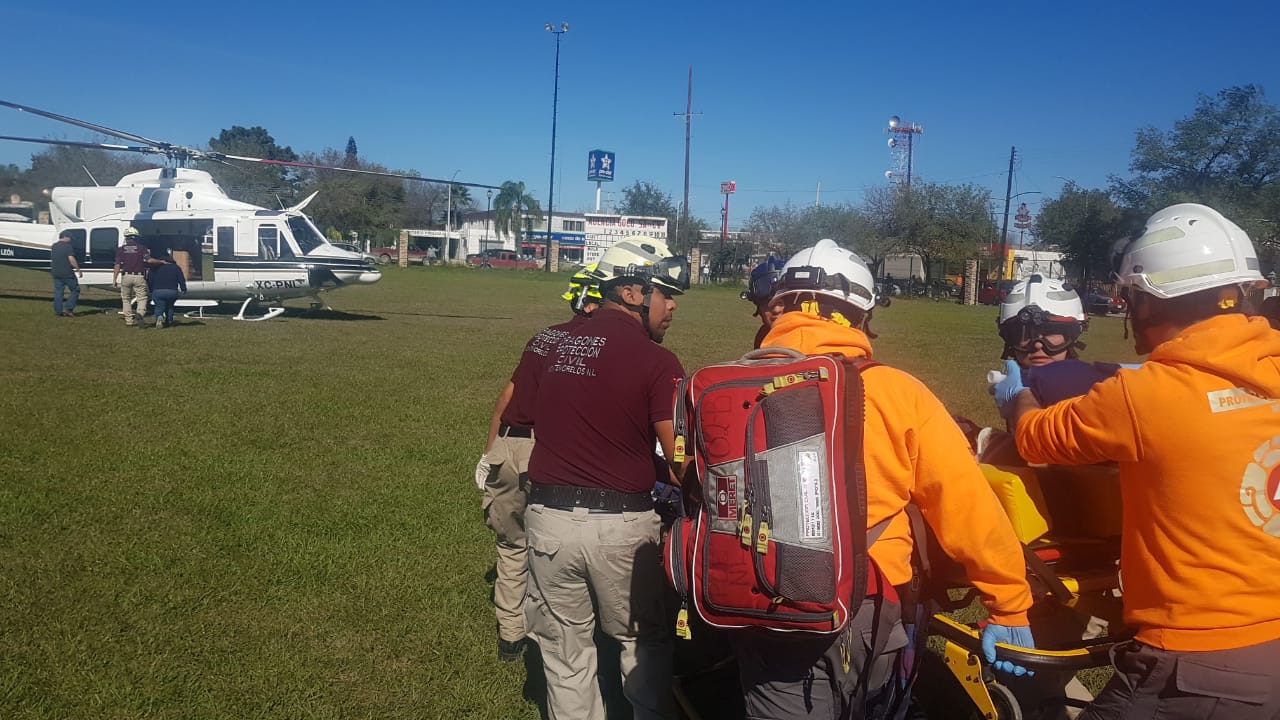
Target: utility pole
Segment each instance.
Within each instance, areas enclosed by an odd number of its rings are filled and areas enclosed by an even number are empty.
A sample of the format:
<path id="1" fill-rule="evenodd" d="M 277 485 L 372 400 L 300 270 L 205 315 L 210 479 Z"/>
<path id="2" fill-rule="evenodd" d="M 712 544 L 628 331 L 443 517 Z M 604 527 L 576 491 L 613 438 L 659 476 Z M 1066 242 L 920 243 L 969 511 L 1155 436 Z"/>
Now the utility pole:
<path id="1" fill-rule="evenodd" d="M 690 149 L 691 131 L 691 120 L 694 115 L 699 115 L 703 113 L 693 113 L 691 109 L 692 93 L 692 66 L 690 63 L 689 69 L 687 103 L 685 113 L 672 113 L 676 116 L 684 116 L 686 128 L 685 145 L 683 201 L 681 211 L 677 216 L 676 238 L 677 242 L 677 248 L 687 251 L 691 248 L 682 248 L 679 244 L 681 226 L 685 227 L 687 232 L 689 212 Z"/>
<path id="2" fill-rule="evenodd" d="M 1011 198 L 1012 182 L 1016 153 L 1016 147 L 1011 147 L 1003 219 L 1001 231 L 1000 254 L 999 260 L 1000 264 L 1000 275 L 999 279 L 1005 279 L 1007 263 L 1007 231 Z"/>

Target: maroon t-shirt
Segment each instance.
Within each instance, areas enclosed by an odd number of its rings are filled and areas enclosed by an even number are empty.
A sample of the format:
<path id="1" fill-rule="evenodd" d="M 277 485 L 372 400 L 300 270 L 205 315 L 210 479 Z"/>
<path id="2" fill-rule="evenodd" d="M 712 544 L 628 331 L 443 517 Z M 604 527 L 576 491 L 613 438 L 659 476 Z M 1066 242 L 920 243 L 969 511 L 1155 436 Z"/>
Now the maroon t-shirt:
<path id="1" fill-rule="evenodd" d="M 120 271 L 125 273 L 142 274 L 146 269 L 145 261 L 148 255 L 148 247 L 135 243 L 128 243 L 118 247 L 116 253 L 115 262 L 120 265 Z"/>
<path id="2" fill-rule="evenodd" d="M 529 464 L 530 479 L 541 484 L 604 488 L 626 493 L 648 492 L 654 485 L 654 423 L 672 420 L 675 384 L 685 373 L 673 353 L 651 341 L 638 319 L 623 311 L 607 309 L 596 312 L 590 322 L 572 332 L 549 358 L 537 392 L 537 439 Z"/>
<path id="3" fill-rule="evenodd" d="M 511 377 L 514 386 L 513 393 L 501 417 L 502 422 L 512 426 L 529 427 L 534 426 L 534 409 L 539 381 L 543 371 L 546 359 L 572 330 L 588 320 L 587 316 L 576 315 L 569 321 L 546 328 L 529 340 Z"/>

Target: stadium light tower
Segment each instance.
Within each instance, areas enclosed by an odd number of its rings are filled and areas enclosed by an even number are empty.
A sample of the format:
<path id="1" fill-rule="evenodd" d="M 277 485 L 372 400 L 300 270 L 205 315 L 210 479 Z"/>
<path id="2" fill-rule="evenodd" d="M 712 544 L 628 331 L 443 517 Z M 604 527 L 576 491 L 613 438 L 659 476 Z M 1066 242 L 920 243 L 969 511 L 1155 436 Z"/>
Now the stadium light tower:
<path id="1" fill-rule="evenodd" d="M 569 30 L 569 23 L 561 22 L 558 28 L 549 23 L 545 24 L 545 30 L 553 34 L 556 40 L 555 67 L 553 97 L 553 116 L 551 148 L 549 195 L 547 209 L 547 233 L 545 249 L 545 270 L 550 273 L 551 267 L 551 252 L 555 170 L 556 130 L 558 99 L 558 72 L 561 36 Z"/>
<path id="2" fill-rule="evenodd" d="M 898 115 L 890 116 L 886 130 L 891 136 L 886 144 L 890 148 L 893 167 L 884 174 L 889 181 L 910 188 L 912 176 L 913 140 L 914 135 L 923 133 L 922 126 L 912 123 L 904 123 Z M 905 138 L 905 143 L 901 138 Z"/>

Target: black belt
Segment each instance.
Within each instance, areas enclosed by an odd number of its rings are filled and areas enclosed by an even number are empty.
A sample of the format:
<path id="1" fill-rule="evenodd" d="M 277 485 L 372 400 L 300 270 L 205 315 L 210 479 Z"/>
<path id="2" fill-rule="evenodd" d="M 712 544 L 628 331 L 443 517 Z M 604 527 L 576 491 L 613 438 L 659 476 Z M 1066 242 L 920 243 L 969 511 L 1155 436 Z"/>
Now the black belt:
<path id="1" fill-rule="evenodd" d="M 125 271 L 120 274 L 125 275 L 142 275 L 145 273 L 143 272 L 131 272 Z"/>
<path id="2" fill-rule="evenodd" d="M 650 511 L 655 506 L 650 492 L 632 493 L 623 493 L 606 489 L 559 485 L 545 485 L 534 482 L 531 488 L 528 500 L 528 504 L 541 504 L 553 508 L 568 509 L 579 507 L 610 512 L 633 512 Z"/>
<path id="3" fill-rule="evenodd" d="M 533 428 L 529 427 L 512 426 L 506 423 L 501 423 L 499 429 L 499 435 L 506 437 L 533 438 Z"/>

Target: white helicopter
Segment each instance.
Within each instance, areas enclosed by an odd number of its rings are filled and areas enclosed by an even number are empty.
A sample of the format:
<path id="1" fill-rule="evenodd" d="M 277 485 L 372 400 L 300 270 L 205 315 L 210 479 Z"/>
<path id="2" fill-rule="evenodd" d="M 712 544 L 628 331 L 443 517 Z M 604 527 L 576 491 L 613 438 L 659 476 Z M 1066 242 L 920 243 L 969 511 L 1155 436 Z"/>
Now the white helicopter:
<path id="1" fill-rule="evenodd" d="M 314 307 L 326 305 L 318 294 L 350 285 L 366 285 L 378 282 L 382 274 L 359 254 L 332 246 L 302 211 L 317 193 L 288 209 L 272 210 L 230 199 L 207 172 L 184 167 L 188 160 L 236 161 L 349 172 L 445 183 L 421 177 L 237 156 L 177 146 L 2 100 L 1 105 L 139 144 L 123 145 L 2 136 L 6 140 L 163 155 L 169 162 L 165 167 L 131 173 L 111 187 L 58 187 L 49 192 L 50 225 L 0 220 L 0 263 L 47 271 L 50 266 L 50 248 L 60 235 L 68 231 L 84 274 L 81 284 L 111 288 L 116 249 L 129 225 L 138 229 L 141 243 L 155 251 L 166 251 L 183 269 L 189 289 L 181 305 L 207 305 L 222 301 L 242 301 L 237 320 L 264 320 L 284 312 L 284 307 L 271 307 L 259 316 L 245 316 L 253 302 L 309 297 Z"/>

